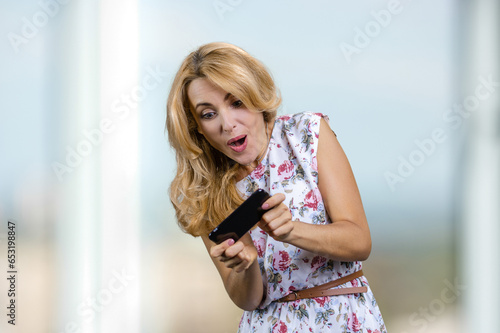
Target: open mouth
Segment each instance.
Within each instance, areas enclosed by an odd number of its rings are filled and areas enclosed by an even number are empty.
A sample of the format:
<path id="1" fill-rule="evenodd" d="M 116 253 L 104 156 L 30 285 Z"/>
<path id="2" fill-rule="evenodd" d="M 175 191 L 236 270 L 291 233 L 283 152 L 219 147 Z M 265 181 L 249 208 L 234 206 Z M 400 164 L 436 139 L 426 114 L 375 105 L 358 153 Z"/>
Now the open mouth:
<path id="1" fill-rule="evenodd" d="M 241 146 L 245 143 L 246 137 L 246 135 L 242 135 L 244 136 L 237 137 L 228 141 L 228 145 L 235 147 L 237 147 Z"/>
<path id="2" fill-rule="evenodd" d="M 240 153 L 244 151 L 247 145 L 247 135 L 243 135 L 236 137 L 228 141 L 227 143 L 230 148 L 236 152 Z"/>

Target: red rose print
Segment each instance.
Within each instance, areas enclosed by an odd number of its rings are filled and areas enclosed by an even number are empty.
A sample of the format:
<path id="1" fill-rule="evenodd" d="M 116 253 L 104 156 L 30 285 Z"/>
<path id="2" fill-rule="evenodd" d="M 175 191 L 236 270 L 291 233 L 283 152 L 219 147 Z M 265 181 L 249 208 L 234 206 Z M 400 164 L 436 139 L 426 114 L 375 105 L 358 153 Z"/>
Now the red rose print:
<path id="1" fill-rule="evenodd" d="M 283 321 L 280 321 L 280 322 L 274 325 L 273 328 L 272 333 L 287 333 L 288 331 L 286 325 Z"/>
<path id="2" fill-rule="evenodd" d="M 321 256 L 315 256 L 312 260 L 311 265 L 311 269 L 314 270 L 318 269 L 319 267 L 323 266 L 323 265 L 327 260 L 325 257 Z"/>
<path id="3" fill-rule="evenodd" d="M 265 166 L 263 164 L 259 164 L 252 172 L 252 175 L 254 179 L 259 179 L 261 178 L 265 171 Z"/>
<path id="4" fill-rule="evenodd" d="M 312 170 L 317 172 L 318 171 L 317 164 L 317 160 L 316 156 L 313 156 L 311 163 L 311 166 Z"/>
<path id="5" fill-rule="evenodd" d="M 265 250 L 265 239 L 263 238 L 258 238 L 255 242 L 254 240 L 254 244 L 257 250 L 258 254 L 259 257 L 262 258 L 264 254 Z"/>
<path id="6" fill-rule="evenodd" d="M 286 251 L 279 251 L 278 255 L 273 258 L 273 266 L 275 270 L 280 271 L 285 271 L 289 267 L 291 263 L 291 259 L 289 255 Z"/>
<path id="7" fill-rule="evenodd" d="M 327 297 L 318 297 L 313 299 L 322 307 L 324 307 L 325 303 L 328 301 L 329 301 L 330 298 L 326 296 Z"/>
<path id="8" fill-rule="evenodd" d="M 308 192 L 305 197 L 304 202 L 304 206 L 316 210 L 319 203 L 322 199 L 321 195 L 318 189 L 313 189 Z"/>
<path id="9" fill-rule="evenodd" d="M 352 319 L 351 326 L 353 332 L 357 332 L 361 329 L 361 325 L 358 320 L 357 317 L 356 313 L 352 313 L 352 318 L 349 319 Z"/>
<path id="10" fill-rule="evenodd" d="M 294 166 L 292 162 L 288 160 L 286 161 L 278 167 L 278 174 L 280 177 L 280 178 L 282 181 L 290 178 L 293 174 L 294 170 Z"/>

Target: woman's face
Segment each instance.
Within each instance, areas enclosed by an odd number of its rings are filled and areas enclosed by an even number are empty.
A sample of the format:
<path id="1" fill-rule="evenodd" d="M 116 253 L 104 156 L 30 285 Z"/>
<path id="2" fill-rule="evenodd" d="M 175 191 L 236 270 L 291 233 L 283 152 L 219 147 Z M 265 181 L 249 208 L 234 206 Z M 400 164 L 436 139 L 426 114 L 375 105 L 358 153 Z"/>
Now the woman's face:
<path id="1" fill-rule="evenodd" d="M 234 161 L 242 165 L 251 165 L 260 156 L 262 156 L 267 148 L 268 141 L 266 133 L 266 124 L 262 113 L 250 111 L 238 98 L 216 86 L 208 80 L 204 78 L 199 78 L 192 81 L 189 85 L 187 93 L 192 107 L 192 113 L 198 125 L 198 130 L 214 148 L 221 152 Z"/>

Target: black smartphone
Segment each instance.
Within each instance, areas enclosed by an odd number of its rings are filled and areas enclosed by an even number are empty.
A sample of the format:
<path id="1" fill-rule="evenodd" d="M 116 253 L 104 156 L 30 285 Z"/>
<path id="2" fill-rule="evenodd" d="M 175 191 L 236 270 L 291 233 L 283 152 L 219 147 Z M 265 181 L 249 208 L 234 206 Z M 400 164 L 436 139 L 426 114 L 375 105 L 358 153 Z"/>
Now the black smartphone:
<path id="1" fill-rule="evenodd" d="M 215 228 L 209 233 L 209 239 L 218 244 L 219 244 L 226 240 L 231 238 L 236 241 L 240 238 L 256 224 L 259 222 L 265 212 L 261 207 L 262 205 L 270 196 L 265 190 L 259 189 L 249 197 L 225 219 Z"/>

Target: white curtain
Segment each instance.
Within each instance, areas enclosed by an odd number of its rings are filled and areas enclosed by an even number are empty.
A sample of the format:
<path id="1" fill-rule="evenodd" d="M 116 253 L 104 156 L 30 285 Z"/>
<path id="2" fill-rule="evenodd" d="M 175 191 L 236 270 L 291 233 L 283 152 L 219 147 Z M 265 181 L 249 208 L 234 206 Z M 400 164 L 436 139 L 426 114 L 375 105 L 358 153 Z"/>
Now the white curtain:
<path id="1" fill-rule="evenodd" d="M 140 332 L 140 272 L 139 268 L 140 250 L 138 162 L 138 116 L 134 105 L 124 111 L 122 100 L 141 93 L 138 78 L 138 15 L 136 0 L 102 0 L 98 1 L 79 1 L 64 9 L 71 11 L 63 25 L 65 30 L 58 33 L 55 43 L 60 50 L 60 66 L 63 66 L 61 84 L 62 112 L 66 115 L 61 132 L 61 140 L 66 146 L 67 156 L 59 173 L 63 200 L 62 215 L 58 224 L 59 269 L 60 289 L 57 327 L 68 332 Z"/>
<path id="2" fill-rule="evenodd" d="M 464 1 L 462 10 L 464 22 L 464 35 L 462 41 L 463 62 L 462 71 L 462 95 L 465 109 L 456 121 L 463 121 L 466 134 L 464 142 L 462 212 L 463 220 L 459 241 L 460 246 L 461 277 L 456 286 L 457 293 L 463 293 L 463 313 L 465 320 L 464 332 L 484 332 L 495 330 L 493 323 L 500 312 L 500 288 L 499 284 L 500 268 L 500 114 L 500 6 L 497 0 Z"/>

